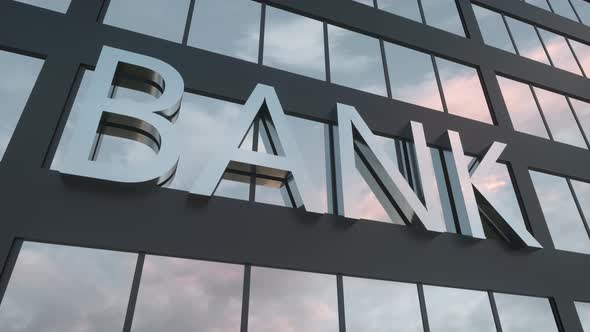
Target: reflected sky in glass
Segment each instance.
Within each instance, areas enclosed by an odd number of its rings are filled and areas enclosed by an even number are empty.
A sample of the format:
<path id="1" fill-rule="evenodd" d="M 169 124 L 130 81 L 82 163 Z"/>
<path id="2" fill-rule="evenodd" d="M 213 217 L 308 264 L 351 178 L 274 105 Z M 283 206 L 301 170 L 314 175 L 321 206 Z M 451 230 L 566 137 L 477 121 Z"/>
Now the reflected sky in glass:
<path id="1" fill-rule="evenodd" d="M 31 332 L 46 331 L 77 332 L 82 331 L 89 332 L 122 331 L 137 258 L 136 254 L 84 248 L 25 242 L 20 252 L 0 308 L 0 330 L 4 332 Z"/>
<path id="2" fill-rule="evenodd" d="M 590 185 L 589 183 L 571 180 L 571 182 L 574 192 L 586 221 L 590 220 Z"/>
<path id="3" fill-rule="evenodd" d="M 501 14 L 479 6 L 474 5 L 473 9 L 483 37 L 486 44 L 515 54 L 515 51 L 505 24 L 502 18 Z"/>
<path id="4" fill-rule="evenodd" d="M 239 265 L 211 262 L 156 256 L 146 256 L 144 264 L 134 317 L 131 331 L 136 332 L 185 331 L 200 331 L 204 332 L 233 331 L 240 331 L 244 267 Z"/>
<path id="5" fill-rule="evenodd" d="M 548 11 L 552 11 L 551 10 L 548 3 L 547 4 L 547 0 L 525 0 L 525 2 L 530 4 L 544 9 Z"/>
<path id="6" fill-rule="evenodd" d="M 339 332 L 336 280 L 336 276 L 330 275 L 256 267 L 252 267 L 248 327 L 248 331 L 255 332 L 274 332 L 279 331 L 302 332 Z"/>
<path id="7" fill-rule="evenodd" d="M 535 87 L 534 90 L 552 135 L 556 141 L 577 146 L 581 148 L 588 149 L 581 132 L 574 117 L 573 113 L 565 97 L 556 93 Z"/>
<path id="8" fill-rule="evenodd" d="M 565 38 L 552 32 L 538 28 L 539 32 L 549 55 L 555 67 L 571 72 L 578 75 L 583 75 L 569 47 Z"/>
<path id="9" fill-rule="evenodd" d="M 416 284 L 413 284 L 345 277 L 343 279 L 346 332 L 423 332 L 421 315 Z"/>
<path id="10" fill-rule="evenodd" d="M 0 161 L 3 156 L 26 104 L 43 65 L 44 61 L 38 59 L 7 52 L 0 50 L 0 100 L 2 100 L 2 105 L 0 108 Z"/>
<path id="11" fill-rule="evenodd" d="M 176 0 L 172 1 L 162 0 L 111 0 L 103 23 L 117 27 L 160 38 L 176 42 L 181 42 L 183 37 L 189 8 L 189 0 Z"/>
<path id="12" fill-rule="evenodd" d="M 493 123 L 477 70 L 473 68 L 456 63 L 440 58 L 436 58 L 436 60 L 442 84 L 445 99 L 449 113 L 479 121 L 491 124 Z"/>
<path id="13" fill-rule="evenodd" d="M 518 52 L 521 56 L 550 65 L 550 62 L 541 42 L 534 26 L 512 18 L 507 16 L 505 18 L 515 43 Z"/>
<path id="14" fill-rule="evenodd" d="M 374 4 L 373 0 L 352 0 L 372 7 L 374 6 Z"/>
<path id="15" fill-rule="evenodd" d="M 443 107 L 435 75 L 431 55 L 394 44 L 385 42 L 385 50 L 393 98 L 410 103 L 437 110 L 442 111 Z"/>
<path id="16" fill-rule="evenodd" d="M 547 0 L 549 1 L 554 12 L 555 13 L 562 16 L 578 22 L 577 16 L 576 15 L 571 5 L 570 4 L 569 0 Z"/>
<path id="17" fill-rule="evenodd" d="M 261 4 L 250 0 L 200 0 L 195 3 L 195 9 L 193 13 L 188 39 L 188 45 L 253 62 L 258 62 L 258 57 L 261 11 Z"/>
<path id="18" fill-rule="evenodd" d="M 464 37 L 465 35 L 461 19 L 454 0 L 422 0 L 422 4 L 427 25 L 444 30 Z"/>
<path id="19" fill-rule="evenodd" d="M 569 187 L 565 178 L 542 173 L 534 171 L 529 171 L 539 200 L 552 238 L 556 248 L 558 249 L 582 253 L 590 254 L 590 241 L 582 220 Z"/>
<path id="20" fill-rule="evenodd" d="M 321 80 L 325 80 L 324 32 L 322 22 L 272 7 L 267 5 L 266 10 L 266 19 L 264 37 L 264 41 L 263 64 L 268 66 L 298 74 L 307 76 Z"/>
<path id="21" fill-rule="evenodd" d="M 65 14 L 70 6 L 71 0 L 50 0 L 52 1 L 44 0 L 15 0 L 15 1 L 28 4 L 39 7 L 59 12 Z"/>
<path id="22" fill-rule="evenodd" d="M 523 216 L 514 187 L 507 164 L 495 163 L 488 173 L 478 178 L 473 184 L 479 189 L 482 194 L 500 214 L 509 224 L 519 224 L 526 230 L 526 225 Z"/>
<path id="23" fill-rule="evenodd" d="M 590 303 L 580 302 L 575 302 L 576 309 L 584 331 L 590 331 Z"/>
<path id="24" fill-rule="evenodd" d="M 410 19 L 418 22 L 422 23 L 422 19 L 419 8 L 417 0 L 378 0 L 378 5 L 379 9 Z"/>
<path id="25" fill-rule="evenodd" d="M 571 0 L 572 4 L 573 5 L 583 24 L 590 25 L 590 3 L 587 2 L 583 0 Z"/>
<path id="26" fill-rule="evenodd" d="M 590 104 L 573 98 L 569 98 L 572 104 L 572 106 L 577 116 L 581 126 L 587 138 L 590 138 Z"/>
<path id="27" fill-rule="evenodd" d="M 569 41 L 576 56 L 578 60 L 586 75 L 590 75 L 590 46 L 581 43 L 570 39 Z"/>
<path id="28" fill-rule="evenodd" d="M 488 295 L 487 292 L 431 286 L 424 286 L 424 293 L 426 305 L 426 309 L 431 332 L 470 332 L 475 331 L 482 332 L 486 331 L 491 332 L 495 332 L 496 330 Z"/>
<path id="29" fill-rule="evenodd" d="M 503 332 L 525 332 L 529 331 L 542 332 L 557 332 L 558 330 L 548 298 L 543 298 L 523 296 L 507 294 L 495 293 L 494 296 L 502 329 Z"/>
<path id="30" fill-rule="evenodd" d="M 521 83 L 513 80 L 498 76 L 498 80 L 504 100 L 506 104 L 514 128 L 519 131 L 544 138 L 549 139 L 548 133 L 536 103 L 530 87 L 528 84 Z"/>
<path id="31" fill-rule="evenodd" d="M 354 32 L 330 25 L 328 25 L 329 43 L 329 51 L 332 82 L 352 88 L 384 96 L 387 96 L 383 64 L 381 54 L 381 48 L 378 40 L 374 38 Z"/>

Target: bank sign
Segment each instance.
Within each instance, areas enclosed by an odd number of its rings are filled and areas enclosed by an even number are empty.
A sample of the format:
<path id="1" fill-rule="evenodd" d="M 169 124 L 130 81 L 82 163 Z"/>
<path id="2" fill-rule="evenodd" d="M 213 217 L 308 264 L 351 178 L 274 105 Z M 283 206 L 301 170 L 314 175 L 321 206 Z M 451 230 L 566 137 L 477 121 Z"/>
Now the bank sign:
<path id="1" fill-rule="evenodd" d="M 127 183 L 160 183 L 173 176 L 180 159 L 180 143 L 173 126 L 174 117 L 180 112 L 184 87 L 182 76 L 170 65 L 154 58 L 104 46 L 89 87 L 89 97 L 84 100 L 78 124 L 74 130 L 71 142 L 76 142 L 66 147 L 65 160 L 59 169 L 61 173 Z M 380 188 L 380 202 L 390 201 L 383 207 L 396 210 L 408 223 L 420 225 L 429 230 L 440 232 L 446 231 L 432 157 L 427 146 L 422 123 L 410 122 L 416 155 L 417 173 L 423 187 L 423 201 L 419 198 L 396 167 L 386 167 L 386 152 L 355 108 L 348 105 L 336 104 L 338 126 L 335 135 L 336 184 L 338 199 L 338 214 L 347 216 L 346 207 L 355 203 L 347 193 L 354 187 L 350 176 L 355 170 L 355 155 L 359 154 L 365 160 Z M 192 194 L 212 196 L 230 164 L 255 165 L 264 171 L 286 173 L 295 205 L 301 209 L 309 205 L 304 188 L 309 184 L 307 168 L 301 157 L 296 135 L 287 124 L 287 118 L 273 87 L 259 84 L 254 89 L 243 107 L 239 120 L 229 135 L 231 144 L 217 147 L 219 152 L 211 159 L 190 190 Z M 476 169 L 469 172 L 459 133 L 448 130 L 454 165 L 449 170 L 460 183 L 460 191 L 455 200 L 457 212 L 468 217 L 460 223 L 462 234 L 478 238 L 485 238 L 478 205 L 482 194 L 474 184 L 493 167 L 507 145 L 497 142 L 492 143 Z M 101 120 L 130 128 L 134 128 L 152 137 L 156 144 L 157 155 L 140 167 L 131 168 L 122 164 L 93 162 L 91 157 Z M 239 148 L 254 122 L 262 111 L 268 120 L 270 139 L 276 143 L 276 155 L 246 150 Z M 137 82 L 150 82 L 140 87 L 158 97 L 148 102 L 110 98 L 111 86 L 117 77 L 130 78 Z M 516 246 L 542 247 L 522 224 L 499 217 L 490 221 L 500 230 L 505 240 Z"/>

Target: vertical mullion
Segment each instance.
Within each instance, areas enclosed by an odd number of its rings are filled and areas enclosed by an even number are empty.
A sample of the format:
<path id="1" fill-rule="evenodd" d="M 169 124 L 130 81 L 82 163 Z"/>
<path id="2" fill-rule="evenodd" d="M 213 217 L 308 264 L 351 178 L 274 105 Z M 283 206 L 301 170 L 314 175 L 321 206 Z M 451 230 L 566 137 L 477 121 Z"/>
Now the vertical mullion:
<path id="1" fill-rule="evenodd" d="M 336 163 L 336 144 L 334 136 L 334 125 L 328 123 L 326 133 L 327 145 L 329 150 L 325 152 L 328 164 L 327 163 L 326 167 L 329 172 L 327 173 L 328 181 L 328 186 L 327 190 L 330 192 L 329 203 L 331 205 L 328 209 L 328 212 L 335 214 L 340 210 L 344 211 L 345 210 L 338 205 L 343 203 L 338 201 L 338 189 Z"/>
<path id="2" fill-rule="evenodd" d="M 255 202 L 256 176 L 256 165 L 250 165 L 250 181 L 249 202 Z M 256 116 L 252 125 L 252 132 L 253 136 L 252 143 L 252 151 L 257 152 L 258 150 L 259 122 L 260 120 L 259 116 Z"/>
<path id="3" fill-rule="evenodd" d="M 330 58 L 329 41 L 328 26 L 326 22 L 323 22 L 324 44 L 325 67 L 325 73 L 327 82 L 331 83 L 331 71 Z"/>
<path id="4" fill-rule="evenodd" d="M 423 325 L 423 331 L 426 332 L 430 332 L 430 330 L 427 313 L 423 284 L 419 283 L 417 285 L 418 295 L 421 312 L 422 321 Z"/>
<path id="5" fill-rule="evenodd" d="M 262 2 L 261 7 L 261 19 L 260 26 L 259 43 L 258 64 L 261 65 L 263 64 L 264 44 L 265 35 L 266 11 L 266 4 Z"/>
<path id="6" fill-rule="evenodd" d="M 573 106 L 569 97 L 565 96 L 567 97 L 565 97 L 570 109 L 582 135 L 588 148 L 590 148 L 590 137 L 588 137 L 585 131 Z"/>
<path id="7" fill-rule="evenodd" d="M 249 303 L 250 294 L 251 274 L 251 265 L 247 263 L 244 267 L 243 291 L 242 300 L 241 324 L 240 332 L 247 332 L 248 328 Z"/>
<path id="8" fill-rule="evenodd" d="M 182 42 L 183 45 L 187 45 L 189 35 L 190 31 L 190 27 L 192 23 L 192 17 L 193 19 L 196 4 L 196 0 L 190 0 L 190 1 L 184 32 Z"/>
<path id="9" fill-rule="evenodd" d="M 568 2 L 570 5 L 578 21 L 578 22 L 583 24 L 583 23 L 580 16 L 579 16 L 578 12 L 575 7 L 571 1 L 572 0 L 568 0 Z"/>
<path id="10" fill-rule="evenodd" d="M 135 272 L 132 284 L 128 305 L 124 323 L 123 332 L 130 332 L 132 324 L 136 306 L 139 289 L 145 258 L 145 253 L 139 253 L 138 256 Z"/>
<path id="11" fill-rule="evenodd" d="M 419 9 L 422 21 L 423 24 L 427 24 L 426 18 L 423 5 L 422 2 L 422 0 L 416 0 L 418 4 Z"/>
<path id="12" fill-rule="evenodd" d="M 520 51 L 519 51 L 516 43 L 512 32 L 504 14 L 502 13 L 500 13 L 502 19 L 506 28 L 510 39 L 514 49 L 517 55 L 520 55 Z"/>
<path id="13" fill-rule="evenodd" d="M 343 277 L 340 273 L 336 276 L 337 280 L 337 294 L 339 325 L 339 332 L 346 332 L 345 306 L 344 298 L 343 281 Z"/>
<path id="14" fill-rule="evenodd" d="M 456 233 L 461 235 L 461 229 L 457 209 L 455 202 L 455 198 L 453 192 L 447 164 L 444 153 L 443 149 L 437 149 L 440 156 L 441 163 L 445 181 L 447 194 L 449 198 Z"/>
<path id="15" fill-rule="evenodd" d="M 501 325 L 501 324 L 498 311 L 497 306 L 493 292 L 489 291 L 488 290 L 488 294 L 494 320 L 497 332 L 503 332 Z"/>
<path id="16" fill-rule="evenodd" d="M 431 55 L 431 59 L 435 76 L 443 108 L 444 113 L 449 113 L 449 111 L 447 105 L 446 99 L 443 88 L 442 83 L 439 72 L 435 57 L 434 55 Z"/>
<path id="17" fill-rule="evenodd" d="M 534 99 L 536 105 L 540 114 L 550 139 L 554 141 L 555 141 L 552 134 L 546 118 L 543 111 L 535 91 L 532 85 L 529 84 L 529 87 Z"/>
<path id="18" fill-rule="evenodd" d="M 586 73 L 577 55 L 572 46 L 569 38 L 565 37 L 564 37 L 569 48 L 576 62 L 584 77 L 588 77 L 588 76 L 590 73 Z"/>
<path id="19" fill-rule="evenodd" d="M 588 236 L 590 239 L 590 228 L 588 224 L 588 219 L 586 218 L 590 217 L 585 215 L 581 205 L 575 191 L 571 182 L 571 179 L 567 178 L 566 179 L 567 183 L 570 191 L 574 199 L 577 209 L 579 213 Z"/>
<path id="20" fill-rule="evenodd" d="M 0 306 L 1 306 L 8 284 L 14 268 L 16 264 L 18 256 L 22 247 L 23 241 L 22 239 L 15 239 L 11 245 L 5 243 L 7 248 L 9 246 L 8 252 L 5 260 L 4 257 L 0 257 L 0 259 L 4 261 L 4 265 L 0 265 Z"/>
<path id="21" fill-rule="evenodd" d="M 551 66 L 555 67 L 555 65 L 548 51 L 544 41 L 537 27 L 538 26 L 533 25 L 533 27 L 540 41 L 544 51 L 549 61 Z"/>
<path id="22" fill-rule="evenodd" d="M 103 0 L 103 3 L 101 8 L 97 17 L 97 21 L 98 23 L 102 23 L 106 15 L 108 8 L 110 4 L 111 0 Z"/>
<path id="23" fill-rule="evenodd" d="M 388 67 L 386 58 L 385 51 L 384 41 L 381 39 L 379 39 L 380 48 L 381 52 L 381 56 L 383 64 L 384 75 L 385 79 L 387 94 L 389 98 L 392 98 L 391 84 L 390 79 Z"/>

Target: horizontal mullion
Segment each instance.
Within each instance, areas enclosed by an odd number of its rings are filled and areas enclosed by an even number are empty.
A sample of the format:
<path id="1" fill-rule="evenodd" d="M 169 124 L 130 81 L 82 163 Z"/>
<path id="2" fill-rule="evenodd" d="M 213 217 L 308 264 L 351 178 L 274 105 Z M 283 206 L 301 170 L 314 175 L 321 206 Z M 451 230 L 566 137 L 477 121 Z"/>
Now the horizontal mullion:
<path id="1" fill-rule="evenodd" d="M 32 173 L 27 184 L 12 179 L 0 187 L 0 200 L 14 202 L 3 209 L 3 216 L 14 224 L 16 236 L 23 239 L 70 245 L 228 262 L 361 277 L 439 285 L 547 297 L 558 296 L 590 302 L 590 289 L 586 285 L 590 274 L 590 256 L 548 249 L 510 249 L 500 240 L 480 240 L 454 234 L 423 231 L 415 228 L 370 221 L 357 221 L 333 215 L 312 213 L 281 207 L 216 197 L 209 198 L 178 191 L 146 186 L 140 188 L 60 175 L 52 171 L 40 170 Z"/>

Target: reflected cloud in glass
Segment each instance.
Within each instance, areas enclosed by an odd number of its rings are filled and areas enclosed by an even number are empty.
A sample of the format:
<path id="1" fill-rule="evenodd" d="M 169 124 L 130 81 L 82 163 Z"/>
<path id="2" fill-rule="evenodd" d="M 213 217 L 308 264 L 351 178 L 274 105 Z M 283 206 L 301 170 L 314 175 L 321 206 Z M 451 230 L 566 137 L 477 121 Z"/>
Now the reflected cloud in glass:
<path id="1" fill-rule="evenodd" d="M 444 30 L 457 35 L 465 37 L 465 33 L 459 13 L 456 4 L 455 0 L 421 0 L 427 25 Z"/>
<path id="2" fill-rule="evenodd" d="M 558 249 L 582 253 L 590 254 L 590 240 L 572 194 L 565 178 L 546 174 L 530 170 L 530 174 L 552 238 L 556 248 Z"/>
<path id="3" fill-rule="evenodd" d="M 577 22 L 579 21 L 569 1 L 570 0 L 548 0 L 550 3 L 554 13 L 561 16 L 568 18 Z"/>
<path id="4" fill-rule="evenodd" d="M 272 7 L 266 6 L 266 19 L 264 37 L 264 41 L 263 64 L 268 66 L 321 80 L 325 80 L 324 35 L 322 22 Z"/>
<path id="5" fill-rule="evenodd" d="M 391 86 L 392 98 L 425 107 L 441 111 L 443 110 L 440 94 L 437 83 L 431 56 L 427 54 L 420 52 L 391 43 L 385 43 L 385 50 Z"/>
<path id="6" fill-rule="evenodd" d="M 384 96 L 387 96 L 383 64 L 381 54 L 381 48 L 378 40 L 374 38 L 334 26 L 328 24 L 330 65 L 332 82 L 352 88 Z"/>
<path id="7" fill-rule="evenodd" d="M 535 87 L 534 90 L 539 102 L 542 111 L 545 116 L 549 129 L 553 137 L 556 141 L 576 146 L 581 148 L 588 149 L 582 134 L 575 119 L 572 111 L 567 101 L 565 96 L 559 94 Z"/>
<path id="8" fill-rule="evenodd" d="M 345 277 L 343 281 L 346 331 L 351 332 L 423 332 L 420 307 L 416 285 L 413 284 Z"/>
<path id="9" fill-rule="evenodd" d="M 339 331 L 336 283 L 336 276 L 330 275 L 282 270 L 257 267 L 253 267 L 251 273 L 251 282 L 248 327 L 248 331 L 255 332 L 273 332 L 280 331 L 303 332 L 335 332 Z"/>
<path id="10" fill-rule="evenodd" d="M 550 62 L 536 30 L 534 26 L 512 18 L 507 16 L 506 17 L 506 21 L 515 43 L 519 55 L 545 64 L 550 65 Z"/>
<path id="11" fill-rule="evenodd" d="M 426 309 L 431 332 L 470 332 L 475 331 L 482 332 L 486 331 L 491 332 L 495 332 L 496 330 L 489 298 L 487 292 L 431 286 L 424 286 L 424 294 L 426 305 Z"/>
<path id="12" fill-rule="evenodd" d="M 240 331 L 244 267 L 239 265 L 176 258 L 156 256 L 146 256 L 144 264 L 131 332 L 187 331 L 201 331 L 205 332 Z"/>
<path id="13" fill-rule="evenodd" d="M 111 0 L 103 23 L 128 30 L 176 42 L 181 42 L 183 37 L 184 32 L 189 9 L 189 0 L 177 0 L 173 1 L 159 0 Z"/>
<path id="14" fill-rule="evenodd" d="M 584 331 L 590 331 L 590 303 L 580 302 L 575 302 L 576 309 Z"/>
<path id="15" fill-rule="evenodd" d="M 590 46 L 570 39 L 569 41 L 576 56 L 586 76 L 590 75 Z"/>
<path id="16" fill-rule="evenodd" d="M 449 113 L 487 123 L 493 124 L 489 108 L 486 100 L 478 73 L 476 69 L 449 61 L 441 58 L 436 58 L 436 60 L 442 84 L 445 99 Z"/>
<path id="17" fill-rule="evenodd" d="M 73 332 L 83 331 L 88 332 L 122 331 L 137 258 L 136 254 L 84 248 L 25 242 L 21 249 L 0 308 L 0 330 L 4 332 L 27 332 L 50 331 Z"/>
<path id="18" fill-rule="evenodd" d="M 557 327 L 548 298 L 541 298 L 524 296 L 507 294 L 495 293 L 494 296 L 503 332 L 523 332 L 527 331 L 544 332 L 558 332 Z"/>
<path id="19" fill-rule="evenodd" d="M 2 100 L 2 105 L 0 109 L 0 161 L 3 156 L 16 127 L 43 65 L 45 61 L 34 58 L 7 52 L 0 50 L 0 100 Z"/>
<path id="20" fill-rule="evenodd" d="M 571 72 L 578 75 L 583 75 L 572 53 L 565 37 L 556 34 L 539 28 L 539 32 L 549 55 L 555 67 Z"/>
<path id="21" fill-rule="evenodd" d="M 590 25 L 590 3 L 587 2 L 583 0 L 571 0 L 571 2 L 576 11 L 580 18 L 583 24 Z"/>
<path id="22" fill-rule="evenodd" d="M 389 12 L 418 22 L 422 23 L 422 18 L 420 12 L 419 6 L 417 0 L 378 0 L 378 5 L 379 9 Z"/>
<path id="23" fill-rule="evenodd" d="M 576 114 L 582 128 L 587 138 L 590 138 L 590 104 L 576 99 L 570 98 L 571 103 L 574 110 Z"/>
<path id="24" fill-rule="evenodd" d="M 258 62 L 261 10 L 261 4 L 250 0 L 200 0 L 195 3 L 195 7 L 192 17 L 188 40 L 188 45 L 253 62 Z"/>
<path id="25" fill-rule="evenodd" d="M 505 24 L 501 14 L 479 6 L 473 5 L 473 8 L 477 21 L 486 44 L 515 54 L 515 51 Z"/>
<path id="26" fill-rule="evenodd" d="M 521 83 L 513 80 L 498 76 L 498 80 L 504 100 L 506 104 L 512 123 L 515 129 L 519 131 L 544 138 L 549 139 L 548 133 L 530 87 L 528 84 Z"/>

